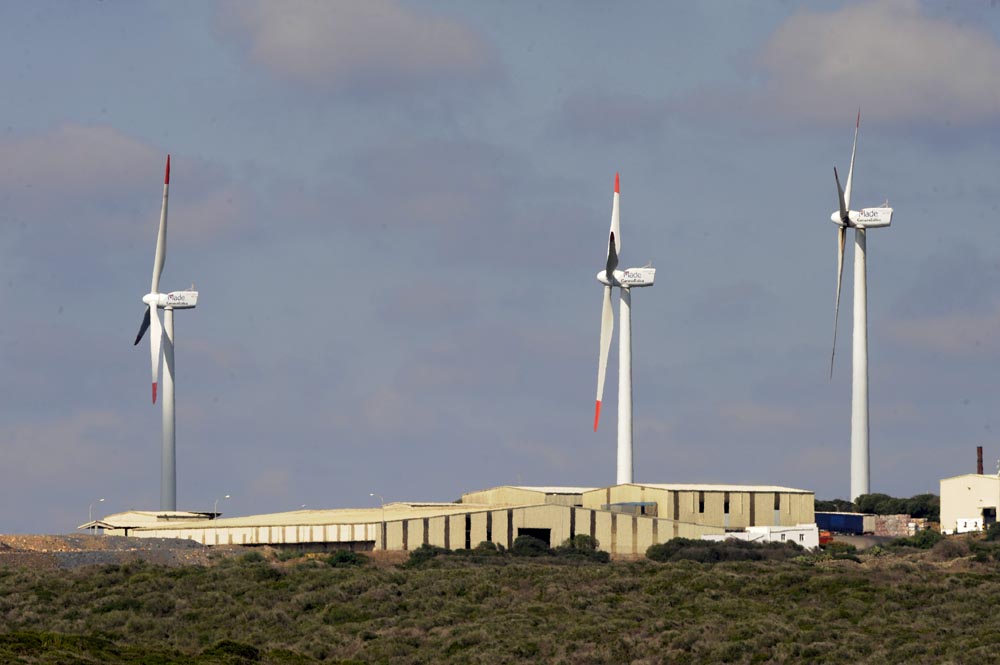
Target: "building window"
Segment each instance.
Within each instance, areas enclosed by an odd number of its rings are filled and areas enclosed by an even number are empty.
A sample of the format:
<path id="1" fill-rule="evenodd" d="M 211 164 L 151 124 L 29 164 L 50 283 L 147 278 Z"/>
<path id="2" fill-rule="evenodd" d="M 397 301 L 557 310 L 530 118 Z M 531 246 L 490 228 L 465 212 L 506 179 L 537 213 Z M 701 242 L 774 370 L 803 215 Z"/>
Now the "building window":
<path id="1" fill-rule="evenodd" d="M 702 515 L 705 511 L 705 501 L 704 492 L 700 491 L 698 495 L 698 513 Z"/>
<path id="2" fill-rule="evenodd" d="M 786 534 L 782 533 L 780 536 L 780 539 L 782 542 L 786 540 Z"/>
<path id="3" fill-rule="evenodd" d="M 799 534 L 799 542 L 804 542 L 804 534 Z"/>
<path id="4" fill-rule="evenodd" d="M 730 512 L 730 493 L 725 491 L 724 496 L 724 513 L 728 515 Z"/>

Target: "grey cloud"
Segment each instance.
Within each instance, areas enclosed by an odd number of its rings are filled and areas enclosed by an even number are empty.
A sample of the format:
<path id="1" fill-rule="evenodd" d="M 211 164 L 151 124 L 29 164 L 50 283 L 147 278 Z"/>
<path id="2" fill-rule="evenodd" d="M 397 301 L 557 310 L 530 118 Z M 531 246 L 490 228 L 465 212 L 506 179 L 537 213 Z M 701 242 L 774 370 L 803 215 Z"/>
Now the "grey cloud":
<path id="1" fill-rule="evenodd" d="M 862 105 L 866 117 L 878 120 L 917 121 L 938 124 L 975 124 L 994 121 L 1000 116 L 1000 45 L 992 34 L 973 24 L 957 24 L 945 18 L 926 16 L 917 0 L 883 0 L 870 3 L 849 4 L 832 12 L 801 9 L 781 24 L 760 51 L 756 63 L 765 77 L 764 90 L 768 106 L 780 109 L 783 115 L 798 116 L 821 122 L 841 122 L 846 109 Z"/>
<path id="2" fill-rule="evenodd" d="M 408 94 L 422 89 L 453 85 L 476 86 L 499 79 L 501 70 L 495 47 L 470 27 L 452 19 L 414 11 L 393 0 L 367 0 L 363 2 L 320 2 L 305 0 L 226 2 L 218 17 L 225 35 L 237 39 L 251 61 L 279 77 L 314 90 L 384 95 Z"/>
<path id="3" fill-rule="evenodd" d="M 580 138 L 613 142 L 647 142 L 663 134 L 675 111 L 674 106 L 670 101 L 653 99 L 634 94 L 578 93 L 567 96 L 557 114 L 550 124 L 550 130 L 555 136 L 576 139 Z"/>

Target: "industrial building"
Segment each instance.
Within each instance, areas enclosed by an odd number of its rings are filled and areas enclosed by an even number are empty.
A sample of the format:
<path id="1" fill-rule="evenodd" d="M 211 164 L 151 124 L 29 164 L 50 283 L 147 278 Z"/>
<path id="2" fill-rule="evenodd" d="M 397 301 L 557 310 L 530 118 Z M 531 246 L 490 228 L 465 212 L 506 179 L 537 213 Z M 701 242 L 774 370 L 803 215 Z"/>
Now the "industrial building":
<path id="1" fill-rule="evenodd" d="M 810 491 L 774 486 L 660 484 L 629 484 L 602 488 L 504 486 L 468 493 L 457 503 L 392 502 L 378 508 L 310 510 L 227 518 L 211 513 L 129 511 L 111 515 L 80 526 L 103 529 L 106 534 L 134 537 L 185 538 L 207 545 L 261 545 L 372 550 L 412 550 L 426 544 L 451 549 L 472 548 L 485 540 L 509 548 L 519 535 L 530 535 L 555 546 L 581 533 L 597 538 L 600 548 L 617 557 L 643 556 L 648 546 L 678 537 L 699 538 L 757 526 L 787 527 L 814 522 L 814 494 Z"/>
<path id="2" fill-rule="evenodd" d="M 949 534 L 980 530 L 988 527 L 996 522 L 997 507 L 1000 502 L 1000 478 L 996 475 L 975 474 L 970 473 L 940 480 L 940 523 L 942 533 Z"/>

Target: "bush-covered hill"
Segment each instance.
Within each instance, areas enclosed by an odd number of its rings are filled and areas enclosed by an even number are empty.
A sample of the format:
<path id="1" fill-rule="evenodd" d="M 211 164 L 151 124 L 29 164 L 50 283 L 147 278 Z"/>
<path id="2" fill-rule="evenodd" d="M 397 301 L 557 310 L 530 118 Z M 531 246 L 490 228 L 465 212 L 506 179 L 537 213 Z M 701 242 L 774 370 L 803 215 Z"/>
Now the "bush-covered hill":
<path id="1" fill-rule="evenodd" d="M 376 567 L 350 556 L 268 560 L 256 553 L 203 566 L 168 568 L 140 562 L 69 570 L 0 569 L 0 663 L 315 663 L 678 663 L 989 662 L 1000 649 L 1000 635 L 986 623 L 1000 604 L 1000 570 L 988 542 L 976 546 L 974 560 L 967 543 L 949 540 L 926 553 L 863 555 L 860 562 L 807 555 L 785 560 L 702 563 L 691 561 L 608 563 L 562 557 L 432 556 L 418 565 Z"/>

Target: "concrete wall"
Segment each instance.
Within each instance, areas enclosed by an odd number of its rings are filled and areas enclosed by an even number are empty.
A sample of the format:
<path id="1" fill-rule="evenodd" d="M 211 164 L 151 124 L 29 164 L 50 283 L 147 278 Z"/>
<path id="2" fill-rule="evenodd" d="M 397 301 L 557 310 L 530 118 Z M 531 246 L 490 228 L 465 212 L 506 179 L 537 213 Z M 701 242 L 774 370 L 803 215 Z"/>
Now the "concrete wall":
<path id="1" fill-rule="evenodd" d="M 991 475 L 968 474 L 940 480 L 940 522 L 942 533 L 954 533 L 961 523 L 977 519 L 982 520 L 984 508 L 996 508 L 1000 499 L 1000 479 Z"/>

